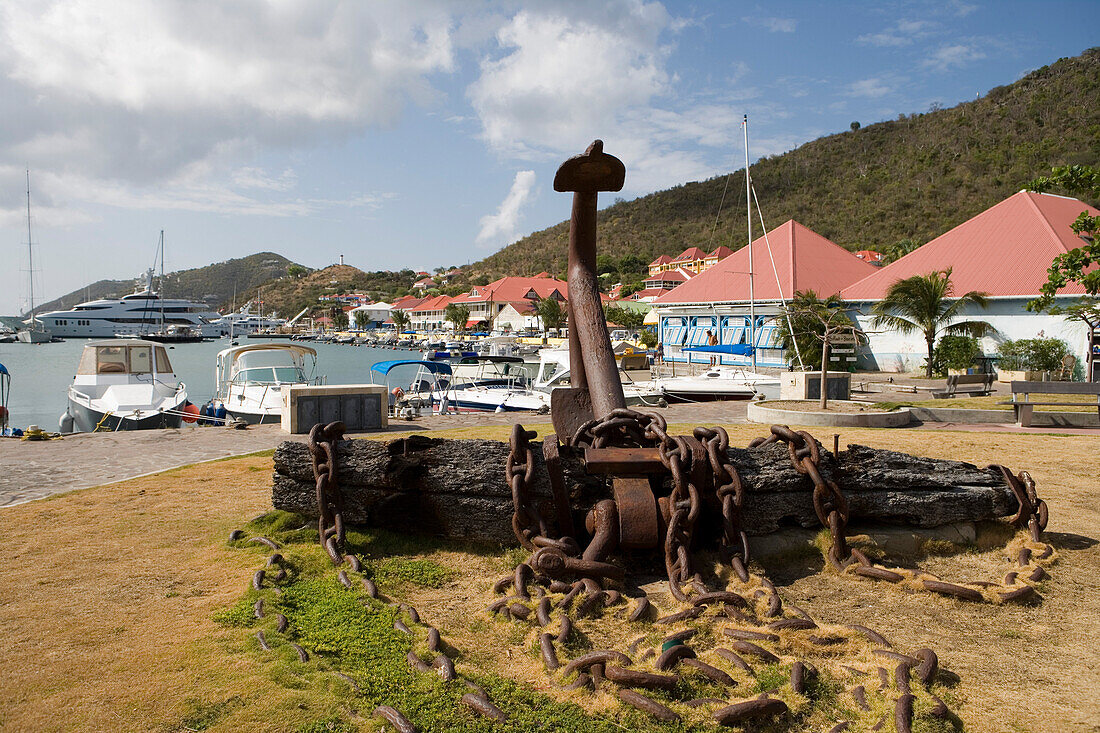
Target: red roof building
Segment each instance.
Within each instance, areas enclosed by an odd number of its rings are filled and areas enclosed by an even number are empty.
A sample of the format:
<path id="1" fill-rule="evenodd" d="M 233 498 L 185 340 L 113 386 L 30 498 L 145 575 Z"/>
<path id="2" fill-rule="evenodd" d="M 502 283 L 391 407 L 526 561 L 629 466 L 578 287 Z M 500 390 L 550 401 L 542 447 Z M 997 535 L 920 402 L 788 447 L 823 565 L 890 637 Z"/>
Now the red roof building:
<path id="1" fill-rule="evenodd" d="M 875 272 L 875 268 L 841 247 L 793 220 L 789 221 L 751 244 L 754 270 L 753 288 L 756 301 L 776 301 L 790 298 L 795 291 L 813 290 L 822 297 L 837 293 L 843 288 Z M 695 276 L 656 301 L 656 305 L 727 303 L 744 303 L 749 301 L 749 248 L 745 247 L 725 258 L 715 266 Z"/>
<path id="2" fill-rule="evenodd" d="M 655 275 L 665 269 L 667 264 L 673 260 L 669 255 L 663 254 L 649 264 L 649 271 L 651 276 Z"/>
<path id="3" fill-rule="evenodd" d="M 437 286 L 436 282 L 430 278 L 426 277 L 421 279 L 414 283 L 412 287 L 415 289 L 422 290 L 433 288 Z"/>
<path id="4" fill-rule="evenodd" d="M 864 261 L 874 264 L 878 264 L 882 262 L 883 258 L 883 254 L 872 250 L 861 250 L 854 252 L 855 256 Z"/>
<path id="5" fill-rule="evenodd" d="M 952 268 L 951 280 L 955 294 L 977 290 L 995 297 L 1036 297 L 1047 280 L 1047 271 L 1054 257 L 1082 245 L 1082 241 L 1069 226 L 1084 210 L 1096 217 L 1100 212 L 1078 200 L 1061 196 L 1022 191 L 1015 194 L 867 277 L 845 288 L 841 294 L 847 301 L 872 301 L 881 299 L 894 282 L 913 276 Z M 1084 292 L 1080 284 L 1072 284 L 1062 290 L 1061 294 L 1078 295 Z"/>

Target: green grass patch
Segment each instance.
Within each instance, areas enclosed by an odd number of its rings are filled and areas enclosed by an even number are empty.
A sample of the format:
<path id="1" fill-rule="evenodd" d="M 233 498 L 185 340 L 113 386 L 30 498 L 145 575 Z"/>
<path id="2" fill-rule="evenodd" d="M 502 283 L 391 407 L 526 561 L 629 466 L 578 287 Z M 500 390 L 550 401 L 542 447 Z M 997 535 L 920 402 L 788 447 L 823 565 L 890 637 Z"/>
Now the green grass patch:
<path id="1" fill-rule="evenodd" d="M 455 576 L 455 572 L 432 560 L 423 558 L 410 559 L 402 558 L 387 558 L 370 564 L 375 581 L 384 584 L 391 584 L 399 582 L 410 583 L 424 587 L 439 588 Z"/>
<path id="2" fill-rule="evenodd" d="M 180 729 L 188 731 L 203 731 L 215 725 L 221 720 L 238 708 L 243 707 L 246 703 L 238 696 L 234 696 L 225 700 L 210 702 L 204 702 L 195 698 L 189 699 L 186 704 L 188 711 L 180 722 Z"/>

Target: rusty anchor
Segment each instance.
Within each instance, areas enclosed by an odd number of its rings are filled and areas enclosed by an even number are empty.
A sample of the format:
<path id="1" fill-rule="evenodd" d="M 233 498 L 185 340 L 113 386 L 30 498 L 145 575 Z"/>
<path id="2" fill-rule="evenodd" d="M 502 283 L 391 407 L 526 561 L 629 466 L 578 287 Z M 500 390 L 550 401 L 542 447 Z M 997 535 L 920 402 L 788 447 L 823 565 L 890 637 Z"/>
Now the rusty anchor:
<path id="1" fill-rule="evenodd" d="M 570 436 L 582 425 L 596 416 L 606 415 L 615 409 L 625 407 L 625 400 L 611 345 L 599 292 L 596 268 L 597 193 L 621 191 L 625 181 L 625 166 L 619 159 L 604 152 L 603 141 L 596 139 L 583 154 L 565 160 L 556 173 L 553 184 L 555 192 L 573 192 L 568 258 L 568 311 L 571 388 L 554 390 L 551 396 L 551 416 L 558 436 Z"/>

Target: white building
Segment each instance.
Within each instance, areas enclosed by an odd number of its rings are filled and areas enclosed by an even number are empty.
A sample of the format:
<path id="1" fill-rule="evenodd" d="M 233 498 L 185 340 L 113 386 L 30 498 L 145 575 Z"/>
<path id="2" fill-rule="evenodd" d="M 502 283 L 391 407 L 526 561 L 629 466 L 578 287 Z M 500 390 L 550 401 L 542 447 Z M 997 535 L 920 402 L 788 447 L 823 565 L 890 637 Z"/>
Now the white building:
<path id="1" fill-rule="evenodd" d="M 870 336 L 869 347 L 862 352 L 859 367 L 889 371 L 912 371 L 918 369 L 928 354 L 922 333 L 904 335 L 893 331 L 876 331 L 870 324 L 872 303 L 882 299 L 893 282 L 950 268 L 954 295 L 975 291 L 986 293 L 991 300 L 988 309 L 972 309 L 962 317 L 966 320 L 984 320 L 997 329 L 996 335 L 982 340 L 985 354 L 995 354 L 1003 340 L 1052 337 L 1064 340 L 1083 365 L 1087 359 L 1089 333 L 1085 324 L 1048 314 L 1027 312 L 1026 304 L 1038 295 L 1047 278 L 1047 271 L 1054 257 L 1083 244 L 1069 226 L 1085 210 L 1095 217 L 1099 212 L 1080 201 L 1062 196 L 1021 191 L 956 227 L 904 257 L 840 291 L 843 299 L 853 305 L 853 317 Z M 1060 290 L 1058 300 L 1069 304 L 1084 292 L 1079 283 Z"/>

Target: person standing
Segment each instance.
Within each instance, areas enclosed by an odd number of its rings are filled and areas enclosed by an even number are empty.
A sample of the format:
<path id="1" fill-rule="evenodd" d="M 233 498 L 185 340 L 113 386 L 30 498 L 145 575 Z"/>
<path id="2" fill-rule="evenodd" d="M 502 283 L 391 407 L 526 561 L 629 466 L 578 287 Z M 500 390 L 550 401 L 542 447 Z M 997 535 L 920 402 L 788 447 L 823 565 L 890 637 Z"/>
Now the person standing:
<path id="1" fill-rule="evenodd" d="M 711 330 L 707 330 L 706 333 L 708 346 L 718 346 L 718 340 L 715 334 Z M 717 354 L 712 354 L 710 358 L 710 366 L 714 366 L 717 364 L 718 358 Z"/>

